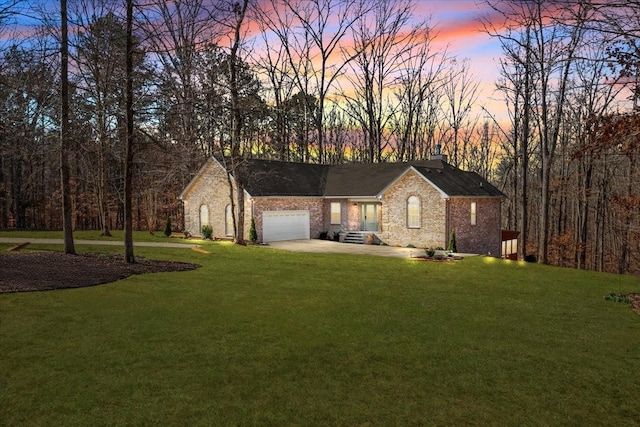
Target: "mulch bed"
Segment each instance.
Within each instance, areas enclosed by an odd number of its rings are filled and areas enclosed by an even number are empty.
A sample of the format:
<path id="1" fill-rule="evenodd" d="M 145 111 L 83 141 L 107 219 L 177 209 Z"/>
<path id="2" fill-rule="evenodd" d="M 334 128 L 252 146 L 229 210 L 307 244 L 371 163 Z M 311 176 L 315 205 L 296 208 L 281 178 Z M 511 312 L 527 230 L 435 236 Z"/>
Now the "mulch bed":
<path id="1" fill-rule="evenodd" d="M 193 270 L 199 267 L 195 264 L 167 261 L 151 260 L 136 256 L 136 263 L 130 264 L 125 263 L 123 255 L 99 254 L 89 254 L 69 255 L 62 252 L 46 251 L 30 252 L 4 254 L 0 256 L 0 293 L 23 292 L 73 288 L 92 286 L 116 281 L 137 274 Z"/>
<path id="2" fill-rule="evenodd" d="M 628 294 L 628 296 L 631 302 L 630 303 L 632 308 L 636 313 L 640 315 L 640 294 L 636 293 L 637 294 Z"/>
<path id="3" fill-rule="evenodd" d="M 433 257 L 421 256 L 413 257 L 413 259 L 415 259 L 427 262 L 450 262 L 460 260 L 463 258 L 461 257 Z"/>

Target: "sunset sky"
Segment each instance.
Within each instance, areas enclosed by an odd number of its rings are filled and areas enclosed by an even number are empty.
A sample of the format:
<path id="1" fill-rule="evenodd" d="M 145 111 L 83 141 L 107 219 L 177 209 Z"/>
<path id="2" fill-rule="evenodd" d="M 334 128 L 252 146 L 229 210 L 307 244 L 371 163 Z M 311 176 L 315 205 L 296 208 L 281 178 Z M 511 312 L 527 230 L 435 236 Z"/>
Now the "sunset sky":
<path id="1" fill-rule="evenodd" d="M 419 21 L 430 17 L 430 22 L 437 34 L 434 45 L 437 50 L 447 50 L 451 56 L 455 56 L 458 60 L 469 59 L 473 77 L 480 85 L 480 94 L 477 102 L 487 107 L 500 121 L 504 121 L 506 114 L 503 103 L 497 100 L 501 95 L 495 92 L 495 84 L 498 77 L 498 59 L 501 54 L 498 42 L 482 31 L 480 17 L 489 15 L 490 10 L 483 0 L 415 0 L 416 7 L 415 20 Z M 59 0 L 47 0 L 34 2 L 52 11 L 59 10 Z"/>
<path id="2" fill-rule="evenodd" d="M 431 23 L 437 31 L 436 43 L 437 47 L 448 47 L 449 52 L 461 60 L 468 58 L 471 63 L 472 73 L 480 85 L 480 94 L 478 102 L 486 106 L 492 114 L 497 116 L 500 121 L 504 120 L 506 112 L 503 103 L 495 99 L 501 96 L 495 92 L 495 84 L 499 76 L 498 69 L 498 60 L 502 53 L 498 41 L 484 32 L 479 18 L 486 16 L 491 12 L 487 5 L 481 0 L 416 0 L 417 12 L 424 16 L 431 16 Z"/>

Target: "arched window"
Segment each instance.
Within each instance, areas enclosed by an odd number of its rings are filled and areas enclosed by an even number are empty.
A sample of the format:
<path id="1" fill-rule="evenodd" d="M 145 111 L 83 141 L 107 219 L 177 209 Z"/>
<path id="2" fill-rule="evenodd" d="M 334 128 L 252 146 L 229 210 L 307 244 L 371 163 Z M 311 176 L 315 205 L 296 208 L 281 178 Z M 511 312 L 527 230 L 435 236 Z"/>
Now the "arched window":
<path id="1" fill-rule="evenodd" d="M 421 220 L 420 215 L 420 199 L 416 196 L 410 196 L 407 200 L 407 228 L 419 228 Z"/>
<path id="2" fill-rule="evenodd" d="M 234 234 L 234 224 L 231 204 L 226 205 L 225 214 L 225 232 L 226 236 L 233 236 Z"/>
<path id="3" fill-rule="evenodd" d="M 202 230 L 203 225 L 209 225 L 209 215 L 208 206 L 204 204 L 200 206 L 200 225 L 199 229 Z"/>

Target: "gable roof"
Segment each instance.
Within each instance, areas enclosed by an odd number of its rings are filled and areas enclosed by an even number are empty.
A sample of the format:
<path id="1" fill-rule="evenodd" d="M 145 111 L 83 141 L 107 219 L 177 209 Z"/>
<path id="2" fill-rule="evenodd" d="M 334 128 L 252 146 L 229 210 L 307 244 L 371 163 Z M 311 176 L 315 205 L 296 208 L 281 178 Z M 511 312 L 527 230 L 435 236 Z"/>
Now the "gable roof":
<path id="1" fill-rule="evenodd" d="M 324 195 L 328 197 L 376 197 L 381 194 L 394 182 L 410 170 L 415 171 L 434 186 L 444 195 L 450 197 L 506 197 L 503 193 L 475 172 L 466 172 L 454 167 L 442 160 L 433 160 L 399 163 L 347 164 L 332 166 L 328 177 Z"/>
<path id="2" fill-rule="evenodd" d="M 269 160 L 245 159 L 240 166 L 240 171 L 246 191 L 251 195 L 257 197 L 275 196 L 292 197 L 323 197 L 325 185 L 330 166 L 326 165 L 277 161 Z"/>
<path id="3" fill-rule="evenodd" d="M 452 166 L 441 159 L 401 163 L 382 163 L 325 165 L 255 159 L 244 159 L 238 169 L 241 176 L 247 193 L 254 197 L 353 197 L 372 198 L 382 195 L 390 185 L 412 170 L 434 186 L 445 197 L 506 197 L 503 193 L 475 172 L 466 172 Z M 182 193 L 181 198 L 193 184 L 197 176 Z M 222 163 L 212 159 L 217 163 L 222 167 Z"/>
<path id="4" fill-rule="evenodd" d="M 325 196 L 334 197 L 375 197 L 381 194 L 386 187 L 405 172 L 409 166 L 405 163 L 371 163 L 367 164 L 345 164 L 332 166 L 325 189 Z"/>
<path id="5" fill-rule="evenodd" d="M 414 165 L 415 170 L 443 192 L 450 197 L 506 197 L 503 193 L 485 179 L 475 172 L 470 172 L 461 170 L 452 166 L 445 162 L 441 161 L 441 167 L 434 168 L 417 164 Z"/>

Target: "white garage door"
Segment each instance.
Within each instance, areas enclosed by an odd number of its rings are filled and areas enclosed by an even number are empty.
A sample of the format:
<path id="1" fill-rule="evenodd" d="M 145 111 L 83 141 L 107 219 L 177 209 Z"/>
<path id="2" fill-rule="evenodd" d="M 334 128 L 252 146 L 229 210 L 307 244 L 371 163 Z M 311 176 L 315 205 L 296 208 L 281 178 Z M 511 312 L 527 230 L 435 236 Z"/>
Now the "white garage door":
<path id="1" fill-rule="evenodd" d="M 310 239 L 310 231 L 309 210 L 296 210 L 294 211 L 267 211 L 263 212 L 263 242 L 303 239 Z"/>

